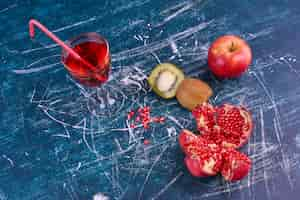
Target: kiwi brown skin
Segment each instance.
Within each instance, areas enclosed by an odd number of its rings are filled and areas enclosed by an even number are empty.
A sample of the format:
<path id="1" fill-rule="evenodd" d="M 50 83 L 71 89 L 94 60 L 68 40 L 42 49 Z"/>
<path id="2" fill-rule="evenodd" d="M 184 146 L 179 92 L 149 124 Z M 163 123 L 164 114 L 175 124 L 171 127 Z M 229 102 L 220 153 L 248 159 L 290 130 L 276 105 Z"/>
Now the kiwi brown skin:
<path id="1" fill-rule="evenodd" d="M 149 77 L 148 78 L 148 82 L 150 86 L 155 93 L 161 97 L 165 99 L 169 99 L 175 97 L 177 89 L 180 84 L 184 79 L 184 73 L 178 67 L 173 64 L 169 63 L 162 63 L 158 65 L 152 70 L 152 71 Z M 169 91 L 165 92 L 160 91 L 157 86 L 157 81 L 160 74 L 165 71 L 168 71 L 172 73 L 176 76 L 176 80 Z"/>
<path id="2" fill-rule="evenodd" d="M 181 106 L 187 109 L 192 111 L 196 106 L 203 103 L 203 102 L 207 102 L 209 98 L 213 95 L 213 91 L 211 87 L 205 82 L 199 79 L 190 78 L 186 78 L 186 79 L 182 81 L 177 90 L 176 97 Z"/>

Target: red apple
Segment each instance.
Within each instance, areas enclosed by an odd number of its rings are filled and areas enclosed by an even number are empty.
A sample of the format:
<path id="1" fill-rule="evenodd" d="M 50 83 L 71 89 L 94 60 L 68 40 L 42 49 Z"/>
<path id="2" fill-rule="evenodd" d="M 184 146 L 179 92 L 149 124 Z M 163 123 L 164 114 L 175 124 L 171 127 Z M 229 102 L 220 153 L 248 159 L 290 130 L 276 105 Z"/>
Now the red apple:
<path id="1" fill-rule="evenodd" d="M 252 58 L 251 48 L 249 46 L 246 41 L 237 36 L 231 35 L 227 35 L 220 37 L 214 41 L 210 47 L 208 54 L 208 63 L 211 70 L 217 77 L 222 78 L 234 78 L 239 76 L 248 69 L 251 62 Z"/>

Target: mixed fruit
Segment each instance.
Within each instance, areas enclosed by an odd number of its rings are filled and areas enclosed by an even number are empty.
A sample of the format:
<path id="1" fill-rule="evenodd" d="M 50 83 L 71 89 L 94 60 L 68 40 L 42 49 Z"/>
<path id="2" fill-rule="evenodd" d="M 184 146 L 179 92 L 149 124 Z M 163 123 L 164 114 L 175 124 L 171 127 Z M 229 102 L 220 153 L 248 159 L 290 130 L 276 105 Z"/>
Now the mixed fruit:
<path id="1" fill-rule="evenodd" d="M 213 94 L 213 91 L 209 85 L 203 81 L 198 79 L 186 77 L 182 71 L 175 65 L 168 63 L 163 63 L 154 68 L 148 79 L 149 84 L 154 92 L 161 97 L 167 99 L 176 97 L 181 106 L 191 111 L 194 118 L 197 124 L 197 129 L 201 134 L 197 135 L 186 129 L 181 132 L 179 136 L 179 143 L 181 148 L 185 154 L 185 164 L 190 173 L 196 177 L 204 177 L 217 175 L 219 172 L 228 181 L 233 181 L 240 180 L 249 173 L 251 166 L 251 162 L 250 157 L 236 150 L 246 144 L 251 134 L 253 127 L 253 121 L 250 113 L 245 107 L 228 104 L 217 106 L 206 103 Z M 208 52 L 208 65 L 213 74 L 218 78 L 236 78 L 246 71 L 251 63 L 252 53 L 250 48 L 246 41 L 237 36 L 231 35 L 227 35 L 219 38 L 213 42 Z"/>

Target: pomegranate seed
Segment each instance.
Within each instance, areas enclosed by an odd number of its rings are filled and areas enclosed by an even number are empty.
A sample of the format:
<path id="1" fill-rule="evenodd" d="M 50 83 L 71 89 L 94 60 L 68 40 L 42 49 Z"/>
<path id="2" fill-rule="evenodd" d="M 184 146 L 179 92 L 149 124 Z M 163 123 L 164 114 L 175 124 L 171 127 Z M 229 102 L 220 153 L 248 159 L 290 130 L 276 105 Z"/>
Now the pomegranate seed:
<path id="1" fill-rule="evenodd" d="M 141 120 L 140 116 L 136 117 L 135 121 L 138 122 Z"/>
<path id="2" fill-rule="evenodd" d="M 228 104 L 224 104 L 218 107 L 214 107 L 207 103 L 203 103 L 205 104 L 200 105 L 193 110 L 193 114 L 197 121 L 198 130 L 205 134 L 206 138 L 219 144 L 228 144 L 232 145 L 236 148 L 240 147 L 246 143 L 250 135 L 252 130 L 253 124 L 250 112 L 244 108 L 240 106 L 235 106 Z"/>
<path id="3" fill-rule="evenodd" d="M 154 122 L 159 122 L 161 120 L 157 117 L 153 117 L 152 120 Z"/>
<path id="4" fill-rule="evenodd" d="M 149 145 L 150 144 L 150 140 L 146 139 L 143 141 L 144 145 Z"/>
<path id="5" fill-rule="evenodd" d="M 144 123 L 143 126 L 146 130 L 147 129 L 149 128 L 149 124 L 148 123 Z"/>
<path id="6" fill-rule="evenodd" d="M 165 117 L 160 117 L 159 120 L 160 124 L 161 123 L 165 122 Z"/>
<path id="7" fill-rule="evenodd" d="M 200 177 L 210 176 L 215 175 L 220 171 L 222 164 L 222 157 L 221 150 L 220 146 L 219 146 L 214 143 L 209 141 L 202 137 L 194 135 L 192 132 L 185 130 L 179 135 L 179 140 L 181 147 L 185 153 L 186 157 L 185 162 L 188 168 L 192 175 Z"/>
<path id="8" fill-rule="evenodd" d="M 134 122 L 140 122 L 145 129 L 148 129 L 150 124 L 150 123 L 154 122 L 158 123 L 162 123 L 166 120 L 165 119 L 164 117 L 153 117 L 152 119 L 150 113 L 151 109 L 149 106 L 139 107 L 136 111 L 130 111 L 127 116 L 127 119 L 130 120 L 136 115 Z M 135 128 L 136 126 L 137 125 L 133 124 L 129 126 L 132 128 Z"/>
<path id="9" fill-rule="evenodd" d="M 135 112 L 134 111 L 130 111 L 127 116 L 127 119 L 130 120 L 135 114 Z"/>

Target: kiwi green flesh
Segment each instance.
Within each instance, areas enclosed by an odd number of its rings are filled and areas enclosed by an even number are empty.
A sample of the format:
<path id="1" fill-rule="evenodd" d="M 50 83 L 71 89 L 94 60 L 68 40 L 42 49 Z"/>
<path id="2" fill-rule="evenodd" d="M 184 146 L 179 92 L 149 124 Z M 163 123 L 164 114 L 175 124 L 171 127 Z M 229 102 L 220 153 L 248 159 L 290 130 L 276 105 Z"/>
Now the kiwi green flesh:
<path id="1" fill-rule="evenodd" d="M 158 65 L 151 73 L 148 79 L 148 81 L 154 92 L 163 98 L 170 99 L 168 98 L 173 98 L 176 94 L 177 89 L 184 78 L 184 76 L 183 72 L 174 65 L 172 64 L 167 63 L 163 63 L 163 64 Z M 162 90 L 161 92 L 157 86 L 157 81 L 160 75 L 161 74 L 166 71 L 168 71 L 175 75 L 176 77 L 176 78 L 174 82 L 171 86 L 169 90 L 163 92 Z"/>
<path id="2" fill-rule="evenodd" d="M 169 71 L 165 70 L 166 71 L 161 71 L 159 75 L 158 75 L 156 79 L 156 83 L 157 89 L 161 91 L 162 92 L 167 92 L 173 89 L 175 84 L 176 84 L 177 80 L 177 76 L 173 73 Z"/>

